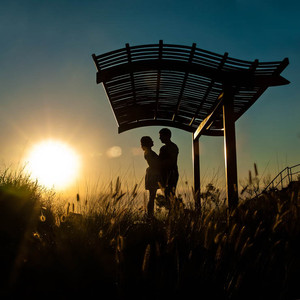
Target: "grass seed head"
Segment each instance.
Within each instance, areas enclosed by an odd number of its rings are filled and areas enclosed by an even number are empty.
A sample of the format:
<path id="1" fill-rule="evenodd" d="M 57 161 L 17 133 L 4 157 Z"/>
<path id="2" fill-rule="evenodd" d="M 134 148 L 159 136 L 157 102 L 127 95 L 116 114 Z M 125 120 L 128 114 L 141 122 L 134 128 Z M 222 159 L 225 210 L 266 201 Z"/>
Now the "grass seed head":
<path id="1" fill-rule="evenodd" d="M 250 169 L 249 172 L 249 183 L 251 186 L 253 182 L 252 179 L 252 174 Z"/>
<path id="2" fill-rule="evenodd" d="M 255 176 L 258 176 L 258 171 L 256 163 L 254 163 L 254 166 Z"/>
<path id="3" fill-rule="evenodd" d="M 46 221 L 46 217 L 42 214 L 40 216 L 40 220 L 41 222 L 45 222 Z"/>

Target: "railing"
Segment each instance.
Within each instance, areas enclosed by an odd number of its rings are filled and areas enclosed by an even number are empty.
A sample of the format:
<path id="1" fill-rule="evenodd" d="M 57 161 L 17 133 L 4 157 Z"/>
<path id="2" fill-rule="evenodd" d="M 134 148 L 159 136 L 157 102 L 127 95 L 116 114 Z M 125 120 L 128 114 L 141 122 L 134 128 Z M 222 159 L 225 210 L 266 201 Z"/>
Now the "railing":
<path id="1" fill-rule="evenodd" d="M 266 187 L 263 191 L 264 192 L 268 190 L 269 189 L 275 189 L 279 186 L 280 186 L 282 190 L 283 188 L 288 186 L 292 181 L 296 181 L 299 180 L 299 175 L 296 177 L 297 174 L 300 174 L 300 164 L 298 164 L 291 167 L 287 167 L 280 172 Z"/>

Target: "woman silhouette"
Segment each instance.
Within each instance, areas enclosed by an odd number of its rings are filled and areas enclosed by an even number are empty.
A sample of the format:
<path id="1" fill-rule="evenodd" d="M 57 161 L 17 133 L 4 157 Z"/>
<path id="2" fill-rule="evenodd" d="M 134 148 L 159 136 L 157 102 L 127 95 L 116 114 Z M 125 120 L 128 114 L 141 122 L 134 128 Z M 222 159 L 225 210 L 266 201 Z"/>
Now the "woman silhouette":
<path id="1" fill-rule="evenodd" d="M 149 167 L 146 169 L 145 182 L 145 189 L 150 191 L 149 192 L 149 201 L 147 207 L 147 211 L 148 217 L 152 218 L 154 214 L 154 201 L 156 194 L 157 189 L 159 188 L 159 184 L 158 183 L 160 179 L 160 168 L 158 156 L 151 148 L 152 148 L 154 144 L 152 139 L 148 136 L 143 136 L 141 139 L 141 148 L 143 149 L 144 153 L 144 157 L 147 162 Z"/>

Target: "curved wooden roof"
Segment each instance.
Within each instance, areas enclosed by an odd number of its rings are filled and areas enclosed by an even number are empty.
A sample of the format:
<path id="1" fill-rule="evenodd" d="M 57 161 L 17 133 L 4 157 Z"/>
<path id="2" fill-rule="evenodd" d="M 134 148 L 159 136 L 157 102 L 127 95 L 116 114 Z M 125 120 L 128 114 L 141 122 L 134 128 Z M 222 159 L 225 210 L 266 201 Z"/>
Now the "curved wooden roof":
<path id="1" fill-rule="evenodd" d="M 287 57 L 281 61 L 271 62 L 248 61 L 231 58 L 227 53 L 221 55 L 197 48 L 195 44 L 188 46 L 165 44 L 160 40 L 159 44 L 151 44 L 131 47 L 127 43 L 125 48 L 98 55 L 92 54 L 97 70 L 97 83 L 103 83 L 105 89 L 119 128 L 119 132 L 143 126 L 159 125 L 179 128 L 194 133 L 203 120 L 213 112 L 218 103 L 218 98 L 226 85 L 234 88 L 234 111 L 235 121 L 256 101 L 269 86 L 286 85 L 290 82 L 279 75 L 289 63 Z M 208 129 L 203 132 L 207 135 L 217 135 L 222 134 L 223 124 L 221 111 L 215 114 L 213 122 Z"/>

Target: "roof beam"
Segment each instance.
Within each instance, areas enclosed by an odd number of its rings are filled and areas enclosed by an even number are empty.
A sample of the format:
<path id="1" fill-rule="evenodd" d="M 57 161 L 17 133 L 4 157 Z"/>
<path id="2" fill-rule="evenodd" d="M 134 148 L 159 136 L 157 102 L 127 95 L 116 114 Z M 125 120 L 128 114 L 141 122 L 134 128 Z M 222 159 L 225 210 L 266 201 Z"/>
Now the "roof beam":
<path id="1" fill-rule="evenodd" d="M 159 68 L 157 71 L 157 77 L 156 92 L 156 96 L 155 113 L 154 118 L 156 121 L 157 117 L 158 110 L 159 98 L 160 89 L 161 75 L 161 71 Z M 158 60 L 161 61 L 162 57 L 163 49 L 163 42 L 161 39 L 159 42 L 159 56 Z"/>
<path id="2" fill-rule="evenodd" d="M 106 83 L 103 82 L 103 86 L 107 97 L 109 103 L 114 116 L 115 120 L 117 124 L 117 126 L 119 126 L 119 122 L 115 113 L 115 112 L 112 101 L 111 102 L 111 97 L 107 86 Z"/>
<path id="3" fill-rule="evenodd" d="M 101 69 L 99 65 L 97 60 L 97 56 L 94 54 L 92 54 L 92 57 L 96 67 L 97 71 L 99 72 Z"/>
<path id="4" fill-rule="evenodd" d="M 286 68 L 289 63 L 289 59 L 288 58 L 284 58 L 281 62 L 278 68 L 275 70 L 274 75 L 278 75 L 279 74 Z"/>
<path id="5" fill-rule="evenodd" d="M 153 120 L 142 120 L 129 123 L 121 124 L 118 127 L 118 133 L 120 133 L 133 129 L 142 127 L 153 126 L 160 126 L 171 127 L 181 129 L 188 132 L 194 133 L 194 128 L 191 127 L 187 125 L 185 125 L 179 122 L 168 120 L 159 120 L 161 119 L 156 120 L 152 119 Z M 225 131 L 221 130 L 205 130 L 203 134 L 207 135 L 208 136 L 223 136 Z"/>
<path id="6" fill-rule="evenodd" d="M 156 119 L 158 120 L 151 119 L 153 120 L 146 120 L 135 122 L 128 123 L 124 124 L 120 124 L 118 128 L 118 133 L 121 133 L 135 128 L 151 126 L 161 126 L 172 127 L 184 130 L 189 132 L 193 132 L 193 129 L 187 125 L 185 125 L 179 122 L 174 122 L 170 120 L 162 120 Z"/>
<path id="7" fill-rule="evenodd" d="M 192 126 L 200 111 L 208 96 L 209 95 L 215 81 L 214 79 L 211 79 L 211 81 L 200 104 L 197 109 L 196 112 L 189 125 Z M 221 61 L 218 67 L 218 70 L 222 70 L 223 67 L 227 59 L 229 53 L 225 52 Z"/>
<path id="8" fill-rule="evenodd" d="M 185 87 L 188 77 L 189 73 L 187 72 L 186 72 L 183 80 L 180 92 L 178 97 L 178 101 L 177 102 L 175 111 L 172 118 L 172 121 L 174 121 L 177 116 L 181 102 L 184 92 Z M 193 43 L 190 54 L 188 62 L 188 64 L 191 64 L 195 53 L 196 47 L 196 43 Z"/>
<path id="9" fill-rule="evenodd" d="M 199 138 L 205 131 L 209 129 L 210 125 L 211 126 L 217 115 L 220 111 L 222 109 L 224 98 L 224 93 L 222 92 L 219 96 L 217 102 L 218 100 L 218 102 L 213 110 L 200 124 L 196 130 L 193 134 L 193 138 L 194 140 Z"/>
<path id="10" fill-rule="evenodd" d="M 135 104 L 136 102 L 136 94 L 135 90 L 136 91 L 135 87 L 133 71 L 130 71 L 131 84 L 132 88 L 132 94 L 134 102 Z M 131 60 L 131 52 L 130 48 L 129 43 L 126 43 L 126 48 L 127 54 L 129 65 L 130 65 L 132 61 Z"/>

